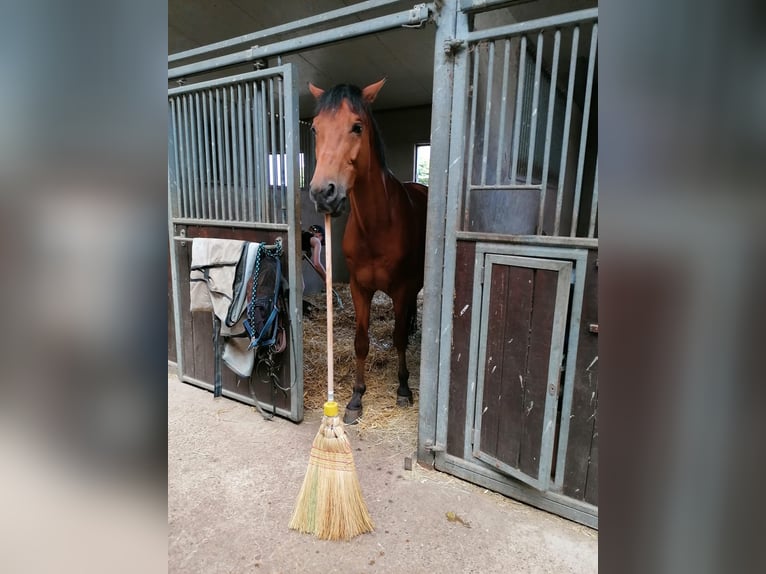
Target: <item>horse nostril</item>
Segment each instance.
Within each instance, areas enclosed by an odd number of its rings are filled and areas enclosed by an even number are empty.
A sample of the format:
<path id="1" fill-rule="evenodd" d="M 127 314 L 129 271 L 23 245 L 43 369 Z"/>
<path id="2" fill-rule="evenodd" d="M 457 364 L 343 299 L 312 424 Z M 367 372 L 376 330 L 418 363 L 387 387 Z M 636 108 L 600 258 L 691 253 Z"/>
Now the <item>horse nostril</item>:
<path id="1" fill-rule="evenodd" d="M 332 199 L 335 196 L 336 192 L 335 186 L 333 183 L 329 183 L 327 187 L 327 190 L 326 195 L 328 199 Z"/>

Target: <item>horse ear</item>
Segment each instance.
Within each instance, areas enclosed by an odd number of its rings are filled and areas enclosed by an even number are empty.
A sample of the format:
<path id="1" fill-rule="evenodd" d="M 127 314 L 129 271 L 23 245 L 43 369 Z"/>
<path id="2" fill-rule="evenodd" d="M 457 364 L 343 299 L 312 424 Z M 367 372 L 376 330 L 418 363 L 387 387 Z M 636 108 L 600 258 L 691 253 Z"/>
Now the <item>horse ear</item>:
<path id="1" fill-rule="evenodd" d="M 364 88 L 362 91 L 363 98 L 366 102 L 371 103 L 376 99 L 378 93 L 383 86 L 386 81 L 386 78 L 385 78 Z"/>
<path id="2" fill-rule="evenodd" d="M 317 100 L 324 94 L 324 90 L 320 88 L 309 82 L 309 89 L 312 94 Z"/>

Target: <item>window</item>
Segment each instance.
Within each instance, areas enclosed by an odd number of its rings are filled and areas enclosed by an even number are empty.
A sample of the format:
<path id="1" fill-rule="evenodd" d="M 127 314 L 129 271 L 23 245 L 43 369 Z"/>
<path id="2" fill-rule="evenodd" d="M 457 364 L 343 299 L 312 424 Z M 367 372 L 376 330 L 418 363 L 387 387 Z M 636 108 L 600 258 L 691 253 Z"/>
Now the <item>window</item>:
<path id="1" fill-rule="evenodd" d="M 415 181 L 424 185 L 429 185 L 430 153 L 430 144 L 416 144 L 415 149 L 415 168 L 414 179 Z"/>

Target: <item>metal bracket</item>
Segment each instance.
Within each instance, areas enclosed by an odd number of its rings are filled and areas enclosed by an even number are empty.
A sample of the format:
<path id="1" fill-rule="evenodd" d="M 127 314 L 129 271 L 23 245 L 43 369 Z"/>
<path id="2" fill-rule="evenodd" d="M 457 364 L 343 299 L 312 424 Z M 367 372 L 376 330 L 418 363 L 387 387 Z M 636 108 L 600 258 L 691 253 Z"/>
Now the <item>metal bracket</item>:
<path id="1" fill-rule="evenodd" d="M 449 56 L 454 56 L 465 47 L 465 41 L 453 38 L 450 38 L 446 40 L 445 39 L 443 47 L 445 54 Z"/>
<path id="2" fill-rule="evenodd" d="M 433 444 L 430 440 L 425 442 L 425 449 L 428 451 L 435 453 L 441 452 L 445 452 L 446 449 L 445 446 L 438 443 Z"/>

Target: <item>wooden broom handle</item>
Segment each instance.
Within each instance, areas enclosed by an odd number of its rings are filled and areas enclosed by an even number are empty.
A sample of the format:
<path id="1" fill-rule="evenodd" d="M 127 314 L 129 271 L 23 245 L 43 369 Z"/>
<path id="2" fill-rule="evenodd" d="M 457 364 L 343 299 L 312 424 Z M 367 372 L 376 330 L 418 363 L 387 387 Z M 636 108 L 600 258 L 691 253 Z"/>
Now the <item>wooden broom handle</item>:
<path id="1" fill-rule="evenodd" d="M 325 254 L 326 270 L 326 296 L 327 318 L 327 357 L 328 389 L 328 401 L 334 401 L 334 369 L 333 346 L 333 301 L 332 278 L 332 251 L 331 228 L 331 217 L 329 213 L 325 213 L 325 227 L 324 232 L 326 248 Z"/>

